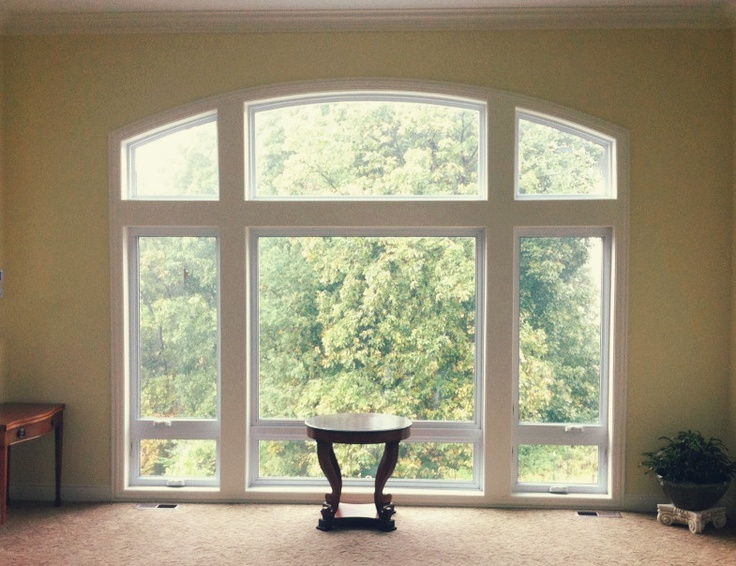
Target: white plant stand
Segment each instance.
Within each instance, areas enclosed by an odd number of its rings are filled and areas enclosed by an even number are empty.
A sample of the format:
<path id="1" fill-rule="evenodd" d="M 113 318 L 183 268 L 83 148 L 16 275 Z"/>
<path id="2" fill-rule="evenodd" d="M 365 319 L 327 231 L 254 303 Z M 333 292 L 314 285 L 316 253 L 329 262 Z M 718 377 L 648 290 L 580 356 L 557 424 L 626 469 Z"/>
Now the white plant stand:
<path id="1" fill-rule="evenodd" d="M 657 518 L 658 522 L 664 525 L 669 526 L 673 524 L 687 524 L 690 531 L 694 534 L 701 534 L 705 526 L 712 523 L 715 528 L 721 528 L 725 526 L 727 520 L 725 507 L 716 507 L 700 511 L 691 511 L 680 509 L 671 504 L 657 504 L 658 513 Z"/>

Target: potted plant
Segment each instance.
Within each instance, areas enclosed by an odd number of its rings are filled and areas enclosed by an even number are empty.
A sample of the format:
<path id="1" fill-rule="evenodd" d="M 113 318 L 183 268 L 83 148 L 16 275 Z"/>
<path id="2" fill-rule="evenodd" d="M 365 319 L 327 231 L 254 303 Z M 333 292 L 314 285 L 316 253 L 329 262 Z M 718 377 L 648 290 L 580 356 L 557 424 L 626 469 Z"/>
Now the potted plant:
<path id="1" fill-rule="evenodd" d="M 727 449 L 720 439 L 711 437 L 707 439 L 698 431 L 687 430 L 679 432 L 674 438 L 660 437 L 666 443 L 658 451 L 643 453 L 644 458 L 641 465 L 647 468 L 646 473 L 655 472 L 665 493 L 677 508 L 690 511 L 699 511 L 710 508 L 723 496 L 736 472 L 736 461 L 732 461 L 726 453 Z"/>

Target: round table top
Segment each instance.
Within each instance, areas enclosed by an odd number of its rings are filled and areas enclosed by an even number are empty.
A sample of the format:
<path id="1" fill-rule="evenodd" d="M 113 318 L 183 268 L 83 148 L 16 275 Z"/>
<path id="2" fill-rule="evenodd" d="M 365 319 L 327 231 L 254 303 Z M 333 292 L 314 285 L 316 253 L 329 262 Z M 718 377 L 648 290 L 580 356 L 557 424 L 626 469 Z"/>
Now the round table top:
<path id="1" fill-rule="evenodd" d="M 404 417 L 386 414 L 368 413 L 338 413 L 311 417 L 305 421 L 308 436 L 319 441 L 355 444 L 366 444 L 398 441 L 409 437 L 412 421 Z"/>

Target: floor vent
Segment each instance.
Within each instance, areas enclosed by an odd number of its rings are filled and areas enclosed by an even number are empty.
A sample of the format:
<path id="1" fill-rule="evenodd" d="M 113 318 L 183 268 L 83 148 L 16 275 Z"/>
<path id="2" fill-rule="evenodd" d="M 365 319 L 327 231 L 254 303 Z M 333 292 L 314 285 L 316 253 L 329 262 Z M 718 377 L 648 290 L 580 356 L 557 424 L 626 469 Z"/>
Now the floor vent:
<path id="1" fill-rule="evenodd" d="M 157 509 L 176 509 L 178 506 L 178 504 L 172 503 L 141 503 L 135 506 L 138 509 L 144 510 Z"/>
<path id="2" fill-rule="evenodd" d="M 607 518 L 621 518 L 622 516 L 620 512 L 616 511 L 598 511 L 580 510 L 582 511 L 577 511 L 577 515 L 582 516 L 604 517 Z"/>

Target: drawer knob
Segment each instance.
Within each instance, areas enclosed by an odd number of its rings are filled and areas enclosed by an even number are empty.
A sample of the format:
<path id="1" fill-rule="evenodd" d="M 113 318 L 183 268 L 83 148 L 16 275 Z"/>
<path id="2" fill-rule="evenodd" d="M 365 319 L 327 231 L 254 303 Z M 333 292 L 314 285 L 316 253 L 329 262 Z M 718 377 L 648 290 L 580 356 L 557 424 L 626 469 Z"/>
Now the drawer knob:
<path id="1" fill-rule="evenodd" d="M 16 434 L 17 438 L 21 439 L 26 437 L 26 429 L 24 428 L 19 428 Z"/>

